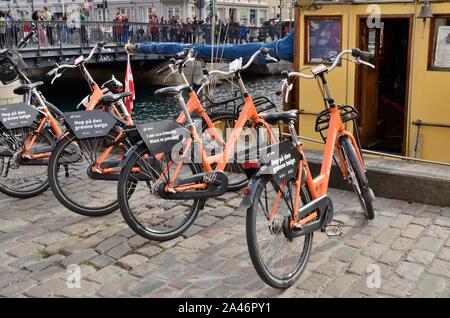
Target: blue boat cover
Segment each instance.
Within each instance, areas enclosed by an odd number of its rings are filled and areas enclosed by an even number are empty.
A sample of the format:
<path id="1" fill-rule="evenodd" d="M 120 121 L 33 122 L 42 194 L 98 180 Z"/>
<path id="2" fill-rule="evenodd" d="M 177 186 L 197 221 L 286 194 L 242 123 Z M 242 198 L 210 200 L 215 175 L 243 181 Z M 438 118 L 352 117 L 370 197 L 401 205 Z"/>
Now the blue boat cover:
<path id="1" fill-rule="evenodd" d="M 139 53 L 162 54 L 175 54 L 183 50 L 183 49 L 192 48 L 196 54 L 196 58 L 200 60 L 211 61 L 211 57 L 213 53 L 215 63 L 216 62 L 225 61 L 231 61 L 242 56 L 244 62 L 250 58 L 256 51 L 263 47 L 265 47 L 273 49 L 270 54 L 272 56 L 280 60 L 280 59 L 293 62 L 294 56 L 294 29 L 284 38 L 268 43 L 262 43 L 258 42 L 242 44 L 220 44 L 212 46 L 208 44 L 187 44 L 175 43 L 145 42 L 135 44 L 135 50 Z M 271 62 L 260 56 L 255 62 L 257 64 L 266 64 Z"/>

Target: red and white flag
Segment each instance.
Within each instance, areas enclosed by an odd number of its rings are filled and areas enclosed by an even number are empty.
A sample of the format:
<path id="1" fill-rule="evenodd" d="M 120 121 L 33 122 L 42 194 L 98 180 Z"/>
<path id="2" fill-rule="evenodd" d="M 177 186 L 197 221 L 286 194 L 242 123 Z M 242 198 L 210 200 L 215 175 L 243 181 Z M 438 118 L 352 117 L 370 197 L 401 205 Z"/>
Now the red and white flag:
<path id="1" fill-rule="evenodd" d="M 133 76 L 132 72 L 130 59 L 130 55 L 128 55 L 127 68 L 126 67 L 125 82 L 125 91 L 131 93 L 131 96 L 127 97 L 124 98 L 124 102 L 127 109 L 130 115 L 133 108 L 133 104 L 135 99 L 135 92 Z"/>

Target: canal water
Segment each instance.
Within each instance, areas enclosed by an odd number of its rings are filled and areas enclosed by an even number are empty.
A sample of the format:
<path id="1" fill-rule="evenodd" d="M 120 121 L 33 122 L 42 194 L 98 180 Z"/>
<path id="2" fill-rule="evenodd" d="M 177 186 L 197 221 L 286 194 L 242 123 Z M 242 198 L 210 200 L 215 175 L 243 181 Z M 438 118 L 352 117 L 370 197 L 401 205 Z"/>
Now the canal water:
<path id="1" fill-rule="evenodd" d="M 171 118 L 175 117 L 179 114 L 180 110 L 177 104 L 172 100 L 161 99 L 154 96 L 154 92 L 161 87 L 145 85 L 140 85 L 136 82 L 136 98 L 133 113 L 133 118 L 136 123 Z M 53 85 L 47 84 L 43 87 L 42 91 L 47 99 L 63 111 L 75 111 L 78 103 L 89 93 L 89 89 L 85 81 L 81 79 L 78 81 L 65 81 L 61 79 Z M 281 76 L 257 76 L 253 75 L 244 77 L 244 81 L 251 96 L 265 96 L 274 101 L 276 105 L 280 105 L 281 101 L 279 97 L 274 94 L 281 86 Z M 232 96 L 232 89 L 230 84 L 224 84 L 214 89 L 214 100 L 223 100 Z"/>

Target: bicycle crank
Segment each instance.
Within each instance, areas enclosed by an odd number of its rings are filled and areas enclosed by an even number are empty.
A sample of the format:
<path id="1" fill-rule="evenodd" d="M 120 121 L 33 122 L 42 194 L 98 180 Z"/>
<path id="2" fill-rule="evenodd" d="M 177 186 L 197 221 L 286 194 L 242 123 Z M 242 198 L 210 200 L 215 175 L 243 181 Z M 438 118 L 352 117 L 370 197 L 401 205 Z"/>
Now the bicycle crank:
<path id="1" fill-rule="evenodd" d="M 334 213 L 333 206 L 331 198 L 326 195 L 324 195 L 310 202 L 301 208 L 298 213 L 298 220 L 302 219 L 314 212 L 318 212 L 318 218 L 310 222 L 303 225 L 296 223 L 291 229 L 290 222 L 291 216 L 286 216 L 283 222 L 283 233 L 288 240 L 292 241 L 293 238 L 311 233 L 315 231 L 325 229 L 328 224 L 332 221 Z"/>
<path id="2" fill-rule="evenodd" d="M 174 188 L 197 183 L 205 183 L 208 185 L 206 189 L 197 190 L 178 191 L 171 189 L 166 190 L 167 182 L 166 180 L 162 181 L 158 190 L 160 197 L 164 199 L 175 200 L 198 199 L 205 199 L 222 195 L 228 190 L 228 177 L 221 171 L 214 170 L 214 171 L 196 174 L 188 177 L 180 178 L 176 179 L 174 183 Z"/>

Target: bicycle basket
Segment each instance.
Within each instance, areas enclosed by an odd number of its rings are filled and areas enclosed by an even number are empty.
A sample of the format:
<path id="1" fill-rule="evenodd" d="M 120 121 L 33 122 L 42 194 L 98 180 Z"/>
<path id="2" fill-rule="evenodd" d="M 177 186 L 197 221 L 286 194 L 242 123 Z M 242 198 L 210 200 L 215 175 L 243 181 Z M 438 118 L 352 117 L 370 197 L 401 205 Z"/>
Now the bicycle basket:
<path id="1" fill-rule="evenodd" d="M 242 110 L 244 106 L 244 102 L 241 95 L 239 93 L 235 93 L 236 97 L 232 97 L 226 100 L 216 101 L 211 100 L 207 95 L 203 94 L 198 97 L 200 101 L 209 114 L 221 112 L 224 113 L 232 113 L 237 116 Z M 274 103 L 268 98 L 264 96 L 253 97 L 254 104 L 257 109 L 258 113 L 269 111 L 275 111 L 276 107 Z"/>
<path id="2" fill-rule="evenodd" d="M 18 70 L 22 71 L 28 67 L 18 52 L 6 51 L 0 55 L 0 81 L 5 85 L 9 84 L 13 82 L 18 78 L 19 74 Z"/>

